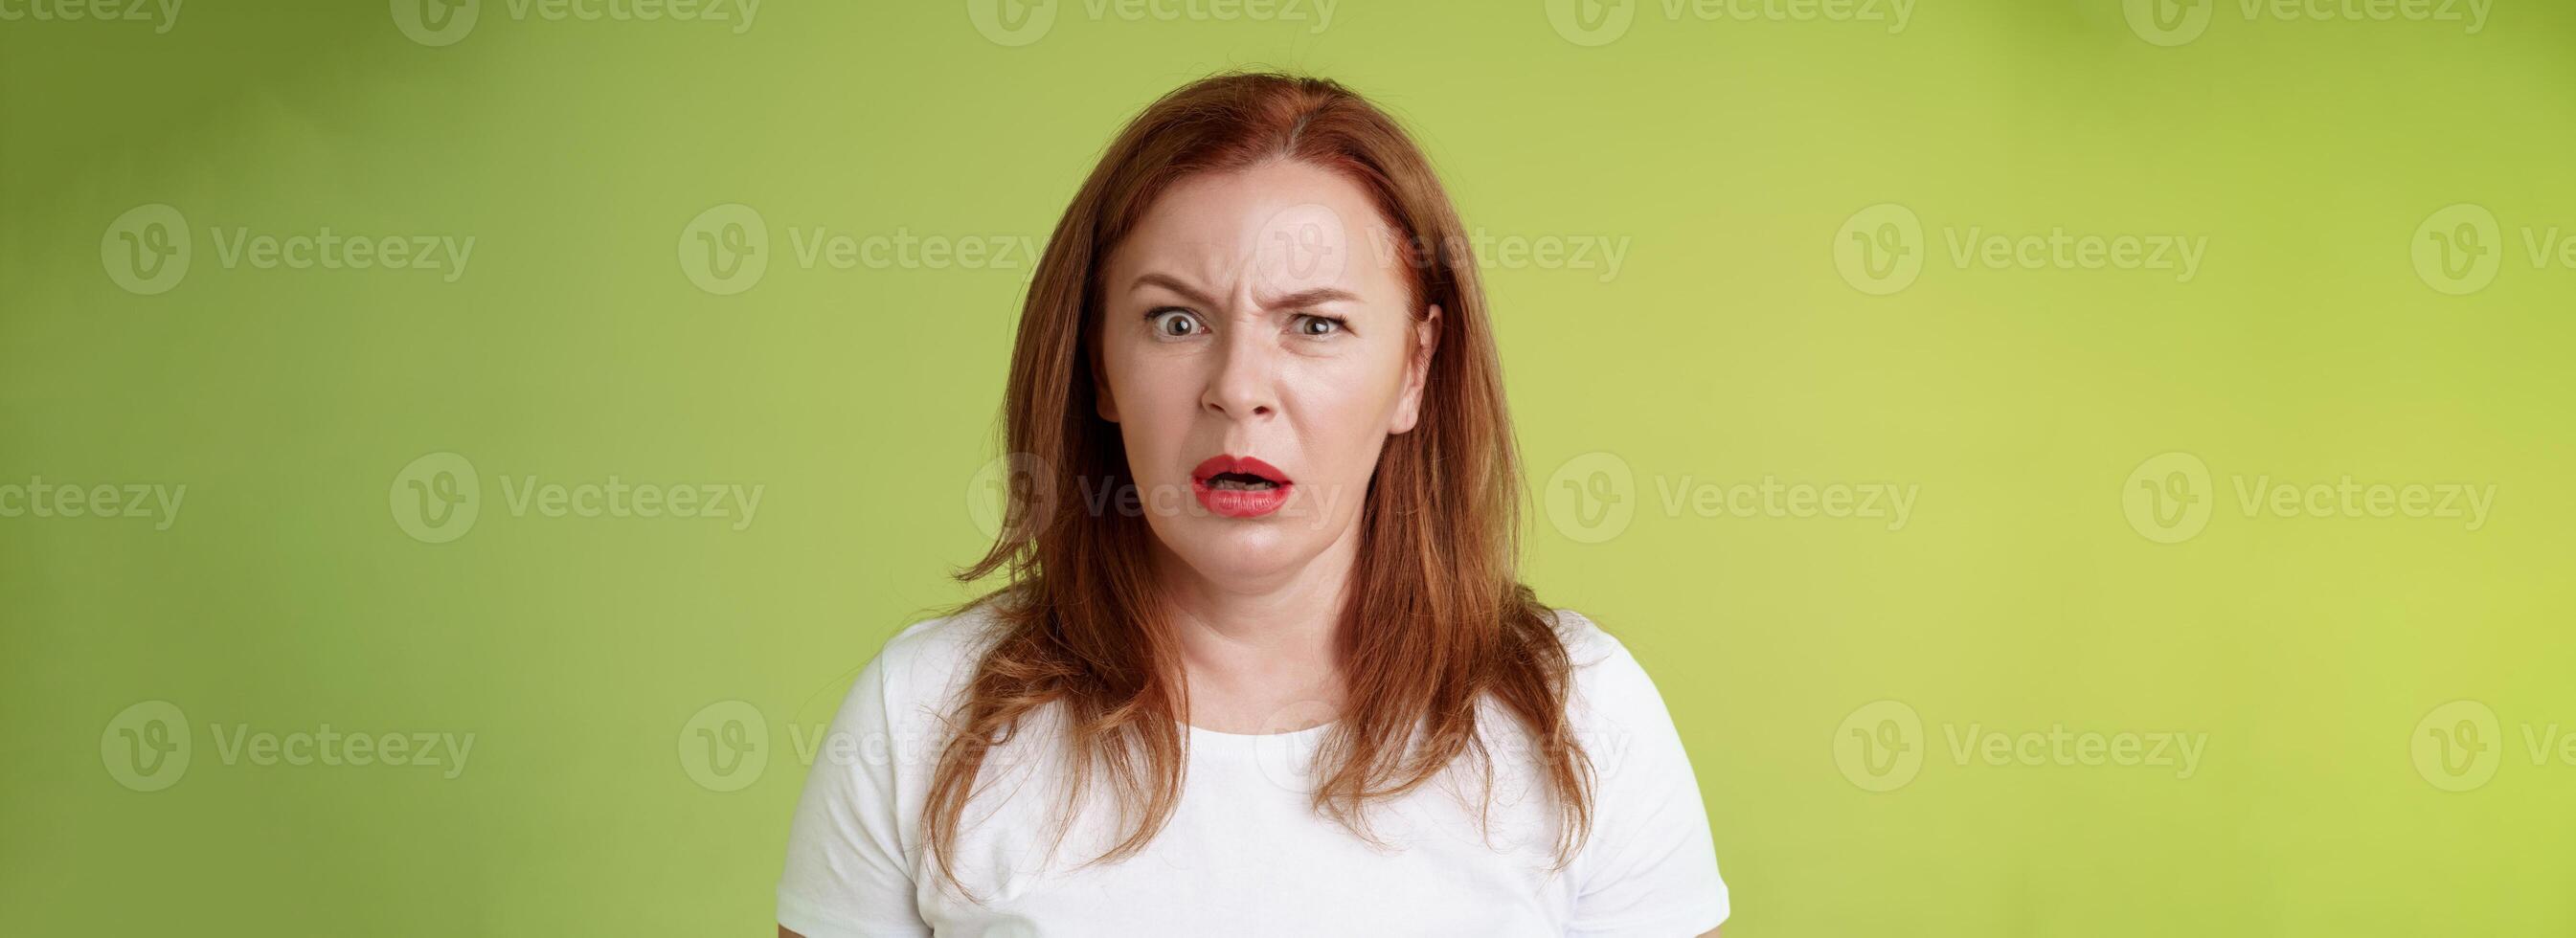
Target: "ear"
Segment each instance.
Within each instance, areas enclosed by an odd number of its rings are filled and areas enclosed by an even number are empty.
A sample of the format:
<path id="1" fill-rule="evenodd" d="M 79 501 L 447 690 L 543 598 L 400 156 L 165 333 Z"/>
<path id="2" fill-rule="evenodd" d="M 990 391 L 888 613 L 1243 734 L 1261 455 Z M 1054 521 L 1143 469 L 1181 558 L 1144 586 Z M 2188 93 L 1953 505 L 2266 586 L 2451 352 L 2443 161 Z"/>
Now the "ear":
<path id="1" fill-rule="evenodd" d="M 1403 387 L 1388 433 L 1403 434 L 1417 425 L 1421 402 L 1431 361 L 1436 350 L 1440 333 L 1438 323 L 1442 310 L 1438 304 L 1427 306 L 1425 316 L 1414 325 L 1415 337 L 1413 354 L 1407 364 Z"/>

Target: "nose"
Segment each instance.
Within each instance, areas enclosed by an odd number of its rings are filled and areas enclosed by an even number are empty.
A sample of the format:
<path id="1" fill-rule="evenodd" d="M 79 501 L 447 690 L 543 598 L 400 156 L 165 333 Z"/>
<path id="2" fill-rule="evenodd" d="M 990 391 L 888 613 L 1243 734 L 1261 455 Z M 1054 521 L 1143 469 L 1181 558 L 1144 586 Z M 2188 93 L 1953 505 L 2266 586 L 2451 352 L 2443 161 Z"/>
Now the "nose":
<path id="1" fill-rule="evenodd" d="M 1270 416 L 1277 410 L 1276 368 L 1271 356 L 1272 350 L 1256 329 L 1240 329 L 1224 343 L 1223 358 L 1203 392 L 1202 404 L 1209 412 L 1239 420 Z"/>

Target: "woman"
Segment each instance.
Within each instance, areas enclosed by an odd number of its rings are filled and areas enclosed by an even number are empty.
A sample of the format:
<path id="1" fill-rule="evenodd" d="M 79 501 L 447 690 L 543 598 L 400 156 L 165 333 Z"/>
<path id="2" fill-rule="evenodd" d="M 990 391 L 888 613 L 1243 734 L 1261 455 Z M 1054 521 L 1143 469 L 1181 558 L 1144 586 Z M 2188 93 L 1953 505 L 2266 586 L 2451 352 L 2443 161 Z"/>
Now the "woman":
<path id="1" fill-rule="evenodd" d="M 1005 401 L 1014 493 L 996 545 L 962 580 L 1006 571 L 1011 586 L 897 634 L 858 676 L 804 789 L 778 893 L 782 935 L 1268 935 L 1679 936 L 1712 933 L 1729 911 L 1695 777 L 1655 685 L 1619 642 L 1580 615 L 1543 606 L 1515 577 L 1519 477 L 1490 326 L 1460 223 L 1422 153 L 1388 117 L 1335 82 L 1273 74 L 1227 74 L 1183 86 L 1145 110 L 1112 144 L 1058 224 L 1027 295 Z"/>

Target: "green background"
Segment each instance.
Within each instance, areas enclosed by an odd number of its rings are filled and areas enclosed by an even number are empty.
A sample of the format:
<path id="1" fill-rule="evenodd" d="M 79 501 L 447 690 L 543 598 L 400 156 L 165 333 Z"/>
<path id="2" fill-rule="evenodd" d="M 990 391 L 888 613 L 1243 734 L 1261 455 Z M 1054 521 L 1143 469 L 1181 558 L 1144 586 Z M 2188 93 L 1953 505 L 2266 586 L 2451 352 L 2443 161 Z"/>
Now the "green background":
<path id="1" fill-rule="evenodd" d="M 1026 265 L 800 266 L 790 231 L 1041 240 L 1114 128 L 1161 91 L 1232 65 L 1280 65 L 1343 79 L 1415 127 L 1471 227 L 1499 238 L 1628 245 L 1620 271 L 1498 260 L 1485 271 L 1531 489 L 1526 579 L 1625 638 L 1655 676 L 1690 746 L 1735 904 L 1728 935 L 2576 934 L 2576 764 L 2526 747 L 2576 730 L 2571 549 L 2576 268 L 2531 260 L 2523 238 L 2576 235 L 2576 9 L 2503 0 L 2474 34 L 2462 23 L 2291 19 L 2222 2 L 2190 41 L 2160 46 L 2112 0 L 1914 4 L 1907 24 L 1753 14 L 1707 20 L 1632 0 L 1625 31 L 1558 30 L 1543 3 L 1338 2 L 1331 23 L 1120 15 L 1061 0 L 1042 35 L 981 32 L 968 5 L 767 1 L 746 32 L 729 23 L 521 18 L 495 0 L 453 45 L 414 42 L 384 3 L 195 3 L 172 23 L 0 21 L 0 481 L 187 485 L 172 519 L 0 516 L 0 933 L 763 934 L 808 738 L 886 634 L 967 592 L 943 576 L 983 547 L 975 512 Z M 464 272 L 227 267 L 211 232 L 308 233 L 475 236 Z M 2194 277 L 2157 270 L 1960 266 L 1947 242 L 1970 231 L 2206 238 Z M 754 520 L 512 514 L 503 484 L 606 482 L 763 486 Z M 216 733 L 318 731 L 477 734 L 464 769 L 227 762 Z M 2233 485 L 2493 485 L 2487 519 L 2248 514 Z M 1916 487 L 1909 520 L 1668 510 L 1665 490 L 1779 482 Z M 1953 738 L 2067 730 L 2201 735 L 2197 767 L 1957 759 Z M 691 219 L 728 202 L 756 208 L 770 240 L 767 271 L 734 296 L 701 290 L 678 259 Z M 121 290 L 101 242 L 127 210 L 158 203 L 185 214 L 193 265 L 167 293 Z M 1888 296 L 1863 292 L 1835 264 L 1847 218 L 1891 201 L 1920 218 L 1920 277 Z M 455 452 L 479 470 L 477 522 L 445 544 L 410 537 L 393 496 L 408 463 Z M 2471 202 L 2498 219 L 2490 284 L 2449 296 L 2409 258 L 2428 215 Z M 2175 544 L 2130 519 L 2133 469 L 2167 451 L 2204 461 L 2207 528 Z M 162 791 L 120 784 L 117 715 L 156 699 L 182 710 L 193 761 Z M 2447 792 L 2418 720 L 2455 699 L 2485 709 L 2490 779 Z M 1852 774 L 1846 717 L 1898 700 L 1917 775 Z M 1571 464 L 1634 510 L 1614 529 L 1590 526 L 1535 495 Z M 765 769 L 705 757 L 708 706 L 757 744 Z"/>

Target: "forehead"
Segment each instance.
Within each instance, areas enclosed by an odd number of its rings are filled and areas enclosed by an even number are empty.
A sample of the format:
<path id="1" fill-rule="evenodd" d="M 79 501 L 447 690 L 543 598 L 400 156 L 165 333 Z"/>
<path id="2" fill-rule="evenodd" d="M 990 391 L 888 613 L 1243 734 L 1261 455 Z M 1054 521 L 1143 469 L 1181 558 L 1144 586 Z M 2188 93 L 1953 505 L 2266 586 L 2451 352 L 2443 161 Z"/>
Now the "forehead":
<path id="1" fill-rule="evenodd" d="M 1396 250 L 1400 236 L 1387 224 L 1365 190 L 1339 173 L 1297 161 L 1278 160 L 1248 170 L 1202 173 L 1183 178 L 1164 190 L 1109 259 L 1110 291 L 1125 292 L 1137 276 L 1151 272 L 1175 275 L 1228 295 L 1248 287 L 1258 297 L 1320 287 L 1344 288 L 1369 299 L 1391 298 L 1402 283 L 1403 254 Z"/>

